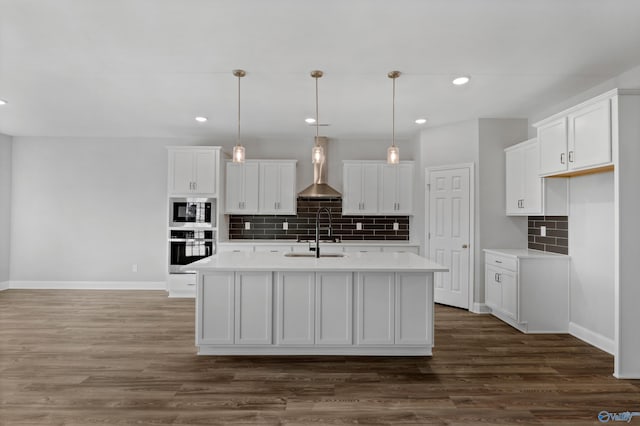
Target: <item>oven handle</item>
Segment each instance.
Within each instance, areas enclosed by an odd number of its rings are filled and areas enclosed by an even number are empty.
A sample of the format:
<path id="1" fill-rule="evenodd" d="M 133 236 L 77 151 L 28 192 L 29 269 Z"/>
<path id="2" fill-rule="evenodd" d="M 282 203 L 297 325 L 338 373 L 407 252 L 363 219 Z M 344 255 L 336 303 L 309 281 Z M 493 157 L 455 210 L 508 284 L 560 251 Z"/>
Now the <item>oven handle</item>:
<path id="1" fill-rule="evenodd" d="M 190 239 L 186 238 L 171 238 L 170 237 L 169 242 L 212 242 L 215 240 L 211 239 L 198 239 L 194 238 Z"/>

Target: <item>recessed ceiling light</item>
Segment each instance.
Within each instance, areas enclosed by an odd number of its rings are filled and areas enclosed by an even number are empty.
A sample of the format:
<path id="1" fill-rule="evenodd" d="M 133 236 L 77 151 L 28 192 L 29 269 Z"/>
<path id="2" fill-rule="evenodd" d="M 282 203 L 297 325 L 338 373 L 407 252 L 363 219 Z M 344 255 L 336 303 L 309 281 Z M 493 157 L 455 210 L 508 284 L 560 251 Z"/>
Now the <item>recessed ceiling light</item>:
<path id="1" fill-rule="evenodd" d="M 454 78 L 452 82 L 454 85 L 458 85 L 458 86 L 466 84 L 470 81 L 470 77 L 466 76 L 461 76 Z"/>
<path id="2" fill-rule="evenodd" d="M 417 124 L 425 124 L 427 121 L 427 119 L 423 118 L 418 118 L 420 119 L 416 119 L 415 122 Z"/>
<path id="3" fill-rule="evenodd" d="M 313 118 L 306 118 L 305 121 L 306 123 L 311 124 L 315 123 L 317 121 Z"/>
<path id="4" fill-rule="evenodd" d="M 5 105 L 9 103 L 5 100 L 3 99 L 2 99 L 0 99 L 0 105 Z"/>
<path id="5" fill-rule="evenodd" d="M 202 116 L 197 116 L 199 117 L 195 117 L 195 120 L 200 123 L 203 123 L 207 121 L 208 120 L 207 118 Z"/>

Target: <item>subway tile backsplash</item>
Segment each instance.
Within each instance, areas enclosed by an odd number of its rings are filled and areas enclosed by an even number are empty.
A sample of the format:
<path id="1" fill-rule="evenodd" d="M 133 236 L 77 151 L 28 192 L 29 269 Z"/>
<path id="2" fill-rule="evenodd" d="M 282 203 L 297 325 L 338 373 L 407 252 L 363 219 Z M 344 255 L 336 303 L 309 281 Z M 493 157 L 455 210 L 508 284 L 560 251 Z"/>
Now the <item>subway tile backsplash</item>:
<path id="1" fill-rule="evenodd" d="M 231 215 L 229 222 L 229 240 L 256 239 L 315 239 L 315 219 L 318 208 L 325 207 L 330 210 L 334 234 L 344 240 L 384 240 L 409 241 L 409 216 L 342 216 L 342 198 L 323 199 L 299 198 L 297 204 L 297 216 L 261 215 Z M 322 213 L 320 223 L 322 228 L 326 228 L 329 223 L 326 213 Z M 321 237 L 326 237 L 327 229 L 321 229 Z M 251 222 L 250 229 L 245 229 L 245 222 Z M 288 222 L 288 230 L 283 229 L 283 222 Z M 362 224 L 362 230 L 356 230 L 358 222 Z M 393 229 L 394 223 L 398 223 L 398 231 Z"/>
<path id="2" fill-rule="evenodd" d="M 568 216 L 528 216 L 528 248 L 533 249 L 563 254 L 568 254 Z M 540 227 L 546 225 L 546 236 L 541 236 Z"/>

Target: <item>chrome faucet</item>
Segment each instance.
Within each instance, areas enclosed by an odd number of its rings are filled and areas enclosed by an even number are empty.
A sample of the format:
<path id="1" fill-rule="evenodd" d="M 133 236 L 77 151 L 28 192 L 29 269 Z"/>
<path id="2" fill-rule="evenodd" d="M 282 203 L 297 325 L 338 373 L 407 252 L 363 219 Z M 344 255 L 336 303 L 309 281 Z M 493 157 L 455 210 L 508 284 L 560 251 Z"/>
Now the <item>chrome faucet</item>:
<path id="1" fill-rule="evenodd" d="M 316 216 L 315 233 L 315 241 L 316 245 L 315 250 L 315 257 L 318 258 L 320 257 L 320 216 L 323 211 L 326 212 L 329 219 L 328 236 L 331 237 L 332 235 L 332 222 L 331 213 L 329 209 L 325 207 L 322 207 L 317 210 Z M 314 248 L 310 248 L 311 251 L 314 251 Z"/>

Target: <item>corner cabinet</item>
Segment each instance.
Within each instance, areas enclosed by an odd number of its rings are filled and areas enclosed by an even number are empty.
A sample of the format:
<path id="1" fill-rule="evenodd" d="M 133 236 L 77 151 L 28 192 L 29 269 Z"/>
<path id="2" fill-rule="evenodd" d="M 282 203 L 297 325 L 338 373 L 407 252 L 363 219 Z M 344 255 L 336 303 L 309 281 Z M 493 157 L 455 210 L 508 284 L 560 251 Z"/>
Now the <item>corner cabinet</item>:
<path id="1" fill-rule="evenodd" d="M 296 160 L 288 160 L 286 161 L 259 161 L 259 168 L 260 172 L 259 211 L 260 214 L 288 215 L 296 215 L 296 193 L 295 189 L 296 181 Z"/>
<path id="2" fill-rule="evenodd" d="M 259 170 L 259 162 L 247 160 L 243 163 L 226 162 L 225 208 L 225 213 L 234 214 L 258 214 Z"/>
<path id="3" fill-rule="evenodd" d="M 612 143 L 615 131 L 613 123 L 617 122 L 618 90 L 613 90 L 534 124 L 537 129 L 537 135 L 540 147 L 539 162 L 539 176 L 564 175 L 568 176 L 590 172 L 600 169 L 610 170 L 613 165 Z"/>
<path id="4" fill-rule="evenodd" d="M 506 182 L 505 186 L 506 192 L 506 215 L 512 216 L 545 215 L 551 215 L 564 216 L 568 214 L 568 184 L 567 179 L 563 178 L 544 179 L 539 177 L 539 144 L 536 138 L 505 148 L 506 176 Z"/>
<path id="5" fill-rule="evenodd" d="M 405 216 L 414 214 L 412 203 L 413 195 L 414 165 L 412 161 L 401 162 L 397 165 L 390 165 L 385 162 L 377 161 L 343 161 L 343 215 L 370 215 Z"/>
<path id="6" fill-rule="evenodd" d="M 188 147 L 169 147 L 169 156 L 168 191 L 170 196 L 184 196 L 199 195 L 216 196 L 218 192 L 218 181 L 217 177 L 220 154 L 220 147 L 206 147 L 202 146 L 194 147 L 192 146 Z"/>
<path id="7" fill-rule="evenodd" d="M 485 304 L 490 308 L 493 315 L 524 333 L 556 333 L 568 331 L 569 315 L 568 308 L 569 256 L 528 250 L 485 250 Z"/>

